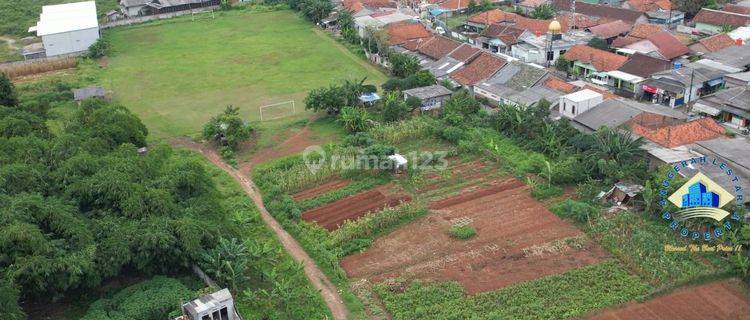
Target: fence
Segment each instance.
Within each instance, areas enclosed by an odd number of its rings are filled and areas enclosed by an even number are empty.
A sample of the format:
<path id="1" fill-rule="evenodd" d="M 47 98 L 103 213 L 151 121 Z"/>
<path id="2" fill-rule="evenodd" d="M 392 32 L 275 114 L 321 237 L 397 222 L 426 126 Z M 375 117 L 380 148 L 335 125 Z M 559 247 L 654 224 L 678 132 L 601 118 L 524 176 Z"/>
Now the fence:
<path id="1" fill-rule="evenodd" d="M 219 6 L 209 6 L 204 8 L 189 10 L 145 16 L 130 18 L 125 18 L 123 19 L 105 23 L 99 26 L 101 30 L 119 26 L 123 26 L 143 23 L 164 19 L 168 19 L 181 16 L 195 13 L 199 13 L 210 12 L 211 10 L 215 10 L 219 8 Z"/>
<path id="2" fill-rule="evenodd" d="M 87 52 L 82 52 L 80 53 L 68 54 L 63 56 L 59 56 L 29 60 L 11 62 L 0 64 L 0 72 L 4 73 L 12 79 L 18 77 L 32 75 L 47 72 L 73 68 L 77 65 L 76 57 L 81 56 Z"/>

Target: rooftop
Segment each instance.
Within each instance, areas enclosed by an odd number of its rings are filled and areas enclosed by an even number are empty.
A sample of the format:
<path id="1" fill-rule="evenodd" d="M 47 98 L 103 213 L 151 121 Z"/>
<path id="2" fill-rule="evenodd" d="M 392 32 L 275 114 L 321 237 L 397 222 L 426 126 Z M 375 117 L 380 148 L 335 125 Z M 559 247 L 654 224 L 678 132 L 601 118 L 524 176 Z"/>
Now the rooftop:
<path id="1" fill-rule="evenodd" d="M 481 50 L 478 48 L 465 43 L 456 49 L 449 54 L 450 57 L 460 61 L 464 62 L 475 56 Z"/>
<path id="2" fill-rule="evenodd" d="M 633 26 L 632 25 L 621 20 L 617 20 L 602 24 L 589 28 L 590 32 L 596 36 L 605 39 L 612 38 L 625 33 L 629 32 Z"/>
<path id="3" fill-rule="evenodd" d="M 697 120 L 686 122 L 681 122 L 675 119 L 664 116 L 645 113 L 637 116 L 628 122 L 632 132 L 665 147 L 671 148 L 685 145 L 699 141 L 714 139 L 725 136 L 725 129 L 712 118 L 702 118 Z"/>
<path id="4" fill-rule="evenodd" d="M 665 58 L 670 60 L 681 56 L 689 53 L 690 49 L 681 42 L 668 31 L 663 31 L 656 33 L 649 36 L 646 38 L 650 41 L 657 47 L 660 54 Z"/>
<path id="5" fill-rule="evenodd" d="M 729 3 L 726 3 L 722 9 L 722 11 L 723 11 L 742 14 L 746 15 L 750 15 L 750 7 L 737 5 Z"/>
<path id="6" fill-rule="evenodd" d="M 386 29 L 389 36 L 389 43 L 392 45 L 402 44 L 408 40 L 422 38 L 428 38 L 433 35 L 427 30 L 425 26 L 420 23 L 402 22 L 396 22 L 398 23 L 393 23 L 386 26 Z"/>
<path id="7" fill-rule="evenodd" d="M 478 56 L 463 68 L 456 71 L 451 74 L 452 78 L 463 85 L 468 86 L 473 85 L 492 76 L 501 68 L 506 64 L 505 60 L 486 52 L 481 52 Z"/>
<path id="8" fill-rule="evenodd" d="M 717 10 L 702 8 L 696 15 L 693 20 L 694 22 L 720 26 L 726 25 L 738 27 L 747 25 L 750 21 L 750 15 L 736 13 Z"/>
<path id="9" fill-rule="evenodd" d="M 645 23 L 640 24 L 636 24 L 633 28 L 629 35 L 631 37 L 639 38 L 643 39 L 648 38 L 650 35 L 667 30 L 663 26 L 655 24 Z"/>
<path id="10" fill-rule="evenodd" d="M 518 16 L 517 14 L 511 13 L 506 12 L 499 9 L 494 9 L 476 14 L 471 16 L 467 21 L 472 23 L 488 25 L 504 21 L 513 21 L 514 18 Z"/>
<path id="11" fill-rule="evenodd" d="M 698 42 L 704 47 L 707 52 L 714 52 L 735 45 L 735 40 L 731 38 L 728 34 L 724 33 L 719 34 L 715 35 L 698 40 Z"/>
<path id="12" fill-rule="evenodd" d="M 36 32 L 37 36 L 40 36 L 94 28 L 98 28 L 98 24 L 96 8 L 96 3 L 93 1 L 82 2 L 43 6 L 39 21 L 37 22 L 36 26 L 29 28 L 29 32 Z"/>
<path id="13" fill-rule="evenodd" d="M 431 39 L 419 47 L 417 51 L 433 59 L 438 60 L 451 52 L 457 48 L 461 45 L 461 43 L 441 36 L 436 36 Z"/>
<path id="14" fill-rule="evenodd" d="M 453 92 L 440 85 L 432 85 L 430 86 L 422 87 L 405 90 L 404 89 L 403 93 L 410 96 L 414 96 L 421 99 L 425 99 L 447 95 L 449 95 Z"/>
<path id="15" fill-rule="evenodd" d="M 643 112 L 642 110 L 628 106 L 620 100 L 616 99 L 609 99 L 611 100 L 606 100 L 594 107 L 580 114 L 573 119 L 573 123 L 577 123 L 579 127 L 583 127 L 584 131 L 595 131 L 602 127 L 617 128 L 639 114 Z"/>
<path id="16" fill-rule="evenodd" d="M 603 96 L 599 93 L 595 91 L 588 89 L 584 89 L 564 96 L 562 97 L 566 99 L 575 102 L 581 102 L 600 97 L 602 97 Z"/>
<path id="17" fill-rule="evenodd" d="M 620 68 L 628 59 L 627 57 L 583 45 L 576 45 L 564 54 L 564 58 L 570 61 L 577 61 L 593 65 L 597 71 L 611 71 Z"/>
<path id="18" fill-rule="evenodd" d="M 581 1 L 576 1 L 576 13 L 585 14 L 583 15 L 605 18 L 609 20 L 622 20 L 629 23 L 634 23 L 644 14 L 641 12 L 628 9 L 612 7 L 612 6 L 597 4 L 592 4 Z M 555 8 L 560 11 L 570 11 L 570 6 L 571 2 L 567 0 L 553 0 L 552 3 Z"/>
<path id="19" fill-rule="evenodd" d="M 750 64 L 750 45 L 746 44 L 741 46 L 733 46 L 725 48 L 715 52 L 708 53 L 703 57 L 709 58 L 713 60 L 718 61 L 726 65 L 732 66 L 738 68 L 744 68 Z"/>
<path id="20" fill-rule="evenodd" d="M 653 57 L 639 53 L 634 53 L 618 70 L 645 78 L 646 78 L 657 72 L 663 71 L 669 69 L 671 65 L 670 61 Z"/>
<path id="21" fill-rule="evenodd" d="M 578 89 L 575 85 L 568 83 L 556 77 L 549 77 L 544 81 L 543 86 L 548 88 L 554 90 L 564 93 L 571 93 Z"/>
<path id="22" fill-rule="evenodd" d="M 627 4 L 631 9 L 642 12 L 646 12 L 660 10 L 669 10 L 673 8 L 669 0 L 628 0 Z"/>

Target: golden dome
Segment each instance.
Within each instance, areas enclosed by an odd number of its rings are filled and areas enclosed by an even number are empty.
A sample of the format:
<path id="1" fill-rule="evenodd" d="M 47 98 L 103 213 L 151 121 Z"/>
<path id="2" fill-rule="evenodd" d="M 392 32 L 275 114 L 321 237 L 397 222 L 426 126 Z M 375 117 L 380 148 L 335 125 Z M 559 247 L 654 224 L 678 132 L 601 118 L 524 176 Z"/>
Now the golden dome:
<path id="1" fill-rule="evenodd" d="M 562 28 L 561 29 L 561 25 L 557 20 L 553 20 L 549 25 L 548 30 L 550 33 L 560 33 Z"/>

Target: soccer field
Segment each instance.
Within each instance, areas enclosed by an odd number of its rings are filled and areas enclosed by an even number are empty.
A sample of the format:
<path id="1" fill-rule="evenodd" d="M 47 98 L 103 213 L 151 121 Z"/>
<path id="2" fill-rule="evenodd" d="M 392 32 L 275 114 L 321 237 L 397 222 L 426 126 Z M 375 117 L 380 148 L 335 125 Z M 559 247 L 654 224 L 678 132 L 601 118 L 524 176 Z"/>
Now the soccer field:
<path id="1" fill-rule="evenodd" d="M 106 32 L 112 43 L 108 66 L 101 72 L 100 83 L 114 92 L 114 98 L 139 115 L 150 130 L 152 138 L 160 139 L 199 133 L 203 124 L 212 116 L 231 104 L 240 108 L 243 117 L 252 121 L 259 120 L 259 106 L 292 100 L 296 102 L 297 118 L 305 115 L 303 100 L 310 89 L 328 85 L 339 80 L 368 78 L 368 82 L 379 85 L 386 80 L 386 76 L 293 12 L 285 10 L 261 13 L 237 11 L 217 13 L 215 20 L 205 15 L 194 21 L 185 17 L 150 25 L 119 28 Z"/>

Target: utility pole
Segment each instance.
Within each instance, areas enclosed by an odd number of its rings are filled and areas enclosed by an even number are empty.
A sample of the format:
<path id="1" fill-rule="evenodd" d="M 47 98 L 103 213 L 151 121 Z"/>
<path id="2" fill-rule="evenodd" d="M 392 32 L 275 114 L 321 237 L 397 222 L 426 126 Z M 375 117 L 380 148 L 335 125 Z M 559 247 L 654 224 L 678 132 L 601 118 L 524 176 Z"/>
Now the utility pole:
<path id="1" fill-rule="evenodd" d="M 687 96 L 686 107 L 687 114 L 691 112 L 691 107 L 690 102 L 693 89 L 693 85 L 694 75 L 695 69 L 692 69 L 690 80 L 690 84 L 688 94 Z"/>

